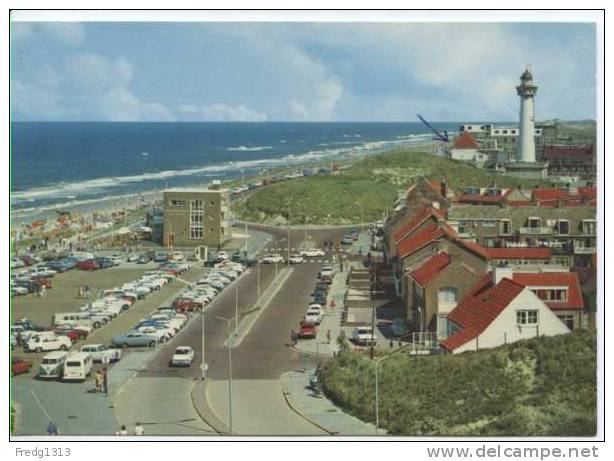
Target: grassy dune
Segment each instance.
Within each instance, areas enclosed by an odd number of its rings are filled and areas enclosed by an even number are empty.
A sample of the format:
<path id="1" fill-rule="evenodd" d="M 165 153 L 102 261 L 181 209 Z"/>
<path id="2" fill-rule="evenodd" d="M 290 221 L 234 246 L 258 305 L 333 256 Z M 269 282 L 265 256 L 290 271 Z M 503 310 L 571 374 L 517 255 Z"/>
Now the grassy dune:
<path id="1" fill-rule="evenodd" d="M 390 434 L 414 436 L 592 436 L 596 430 L 596 336 L 594 332 L 582 332 L 555 337 L 534 339 L 479 352 L 470 352 L 455 356 L 412 357 L 405 355 L 393 356 L 379 366 L 379 407 L 380 427 L 386 428 Z M 327 395 L 345 410 L 364 420 L 374 421 L 374 371 L 372 362 L 356 353 L 346 352 L 327 363 L 321 370 L 321 378 Z"/>
<path id="2" fill-rule="evenodd" d="M 389 210 L 397 193 L 412 183 L 421 175 L 431 179 L 445 179 L 454 189 L 472 185 L 487 186 L 495 183 L 504 187 L 520 185 L 527 187 L 548 184 L 543 181 L 522 179 L 486 172 L 466 163 L 442 158 L 416 150 L 398 149 L 362 159 L 338 175 L 314 176 L 273 184 L 256 191 L 234 205 L 234 212 L 238 218 L 253 222 L 282 225 L 287 223 L 289 216 L 290 224 L 348 224 L 361 222 L 361 209 L 366 222 L 381 219 L 383 212 Z"/>

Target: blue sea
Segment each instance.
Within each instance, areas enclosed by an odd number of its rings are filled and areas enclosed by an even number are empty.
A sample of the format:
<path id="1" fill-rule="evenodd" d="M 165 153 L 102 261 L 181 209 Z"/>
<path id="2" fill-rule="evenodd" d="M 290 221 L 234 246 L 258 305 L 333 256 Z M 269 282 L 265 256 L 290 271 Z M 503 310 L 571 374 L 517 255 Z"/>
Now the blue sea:
<path id="1" fill-rule="evenodd" d="M 215 179 L 228 180 L 259 173 L 272 168 L 292 166 L 301 167 L 317 162 L 365 156 L 393 147 L 412 145 L 432 138 L 432 133 L 420 123 L 131 123 L 13 122 L 11 128 L 11 207 L 19 215 L 35 214 L 43 210 L 129 196 L 170 187 L 206 184 Z M 440 130 L 455 131 L 459 127 L 456 123 L 434 124 Z"/>

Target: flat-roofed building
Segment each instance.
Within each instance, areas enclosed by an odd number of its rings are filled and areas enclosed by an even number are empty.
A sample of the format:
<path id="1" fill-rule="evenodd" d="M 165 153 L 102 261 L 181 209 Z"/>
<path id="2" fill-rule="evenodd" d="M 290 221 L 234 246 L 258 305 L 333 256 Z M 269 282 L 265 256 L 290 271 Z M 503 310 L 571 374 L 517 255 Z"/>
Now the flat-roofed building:
<path id="1" fill-rule="evenodd" d="M 220 188 L 219 183 L 215 183 L 208 188 L 175 188 L 165 190 L 163 194 L 164 222 L 164 237 L 163 242 L 164 246 L 181 247 L 218 246 L 231 239 L 229 190 Z"/>

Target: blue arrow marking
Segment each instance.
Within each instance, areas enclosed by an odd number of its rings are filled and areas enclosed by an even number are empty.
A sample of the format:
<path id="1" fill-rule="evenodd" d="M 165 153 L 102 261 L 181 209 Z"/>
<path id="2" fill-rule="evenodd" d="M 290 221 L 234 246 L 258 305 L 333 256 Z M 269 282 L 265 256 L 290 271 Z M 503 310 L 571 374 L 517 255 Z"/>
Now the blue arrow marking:
<path id="1" fill-rule="evenodd" d="M 449 142 L 448 132 L 445 129 L 442 135 L 440 132 L 439 132 L 428 122 L 419 114 L 417 114 L 417 116 L 435 135 L 434 140 L 436 140 L 444 142 Z"/>

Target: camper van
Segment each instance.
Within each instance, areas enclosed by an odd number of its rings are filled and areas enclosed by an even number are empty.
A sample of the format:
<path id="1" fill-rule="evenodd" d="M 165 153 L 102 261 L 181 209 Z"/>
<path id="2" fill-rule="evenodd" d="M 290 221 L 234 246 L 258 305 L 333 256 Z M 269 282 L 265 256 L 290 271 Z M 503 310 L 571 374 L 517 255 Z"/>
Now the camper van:
<path id="1" fill-rule="evenodd" d="M 88 312 L 68 312 L 66 313 L 55 313 L 53 316 L 53 324 L 62 324 L 67 323 L 73 325 L 79 325 L 91 327 L 94 326 L 92 321 L 91 316 Z"/>
<path id="2" fill-rule="evenodd" d="M 64 370 L 64 364 L 69 352 L 59 351 L 55 351 L 44 356 L 39 367 L 38 376 L 39 379 L 57 379 L 63 376 Z"/>
<path id="3" fill-rule="evenodd" d="M 65 381 L 84 381 L 92 374 L 92 358 L 89 353 L 77 352 L 67 356 L 64 366 L 63 379 Z"/>

